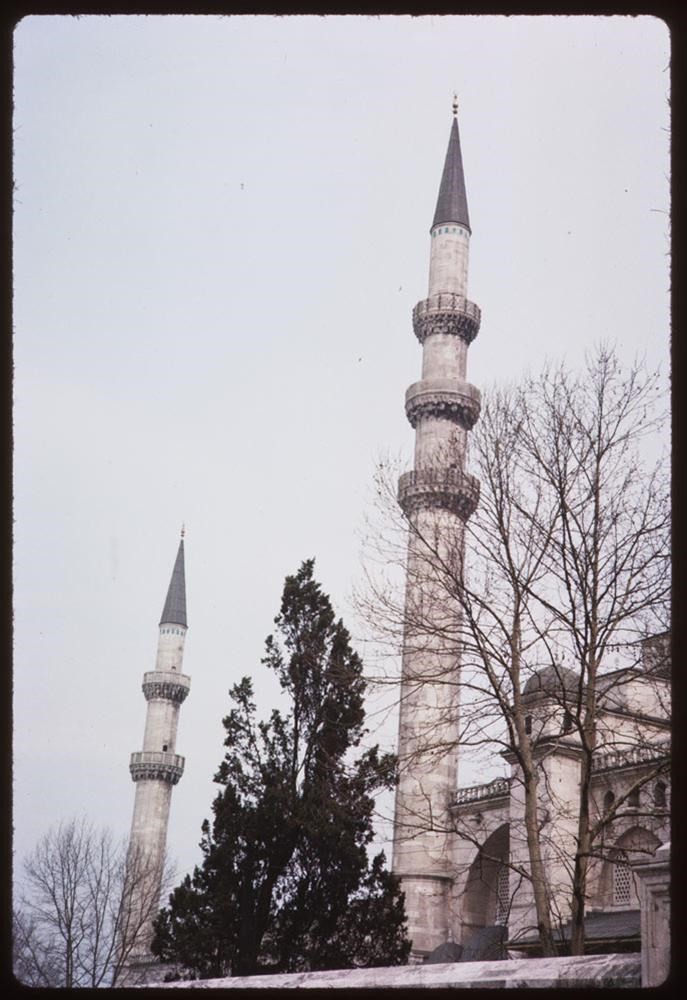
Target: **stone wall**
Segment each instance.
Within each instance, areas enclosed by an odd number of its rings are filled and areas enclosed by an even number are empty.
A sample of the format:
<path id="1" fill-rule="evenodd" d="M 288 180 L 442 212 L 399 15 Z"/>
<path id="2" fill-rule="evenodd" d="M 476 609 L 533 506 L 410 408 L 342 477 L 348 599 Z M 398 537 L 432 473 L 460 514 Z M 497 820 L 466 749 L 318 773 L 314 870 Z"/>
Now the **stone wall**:
<path id="1" fill-rule="evenodd" d="M 666 980 L 670 971 L 670 843 L 661 846 L 652 859 L 633 863 L 633 868 L 640 881 L 641 928 L 642 948 L 642 986 L 658 986 Z"/>
<path id="2" fill-rule="evenodd" d="M 239 989 L 254 988 L 369 988 L 383 989 L 444 988 L 510 988 L 613 987 L 634 988 L 640 985 L 640 956 L 635 954 L 474 962 L 464 962 L 380 968 L 230 978 L 151 984 L 171 988 L 235 988 Z"/>

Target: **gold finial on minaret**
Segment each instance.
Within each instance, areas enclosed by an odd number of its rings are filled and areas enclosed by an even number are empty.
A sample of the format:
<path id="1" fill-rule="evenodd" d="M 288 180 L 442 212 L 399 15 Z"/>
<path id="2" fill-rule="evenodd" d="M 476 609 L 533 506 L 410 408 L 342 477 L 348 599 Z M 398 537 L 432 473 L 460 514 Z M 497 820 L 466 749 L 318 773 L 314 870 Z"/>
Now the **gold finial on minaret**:
<path id="1" fill-rule="evenodd" d="M 457 93 L 455 92 L 454 91 L 452 108 L 454 117 L 457 117 L 458 107 L 458 102 Z"/>
<path id="2" fill-rule="evenodd" d="M 181 539 L 183 539 L 185 535 L 185 523 L 182 522 L 181 533 Z"/>

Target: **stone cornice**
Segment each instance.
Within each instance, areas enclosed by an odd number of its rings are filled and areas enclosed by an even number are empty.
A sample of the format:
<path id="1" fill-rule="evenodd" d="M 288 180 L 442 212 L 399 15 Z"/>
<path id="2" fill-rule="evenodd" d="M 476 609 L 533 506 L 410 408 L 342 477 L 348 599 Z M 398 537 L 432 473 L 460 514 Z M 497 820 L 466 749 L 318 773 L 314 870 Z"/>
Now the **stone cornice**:
<path id="1" fill-rule="evenodd" d="M 421 418 L 429 416 L 445 418 L 458 424 L 466 430 L 470 430 L 476 422 L 480 414 L 481 394 L 476 387 L 466 382 L 453 379 L 425 379 L 410 386 L 407 391 L 405 405 L 407 417 L 414 429 Z"/>
<path id="2" fill-rule="evenodd" d="M 638 723 L 648 723 L 665 730 L 672 731 L 672 724 L 670 720 L 664 717 L 660 717 L 632 711 L 633 710 L 617 706 L 613 707 L 602 704 L 599 707 L 600 714 L 615 716 L 624 719 L 629 719 Z"/>
<path id="3" fill-rule="evenodd" d="M 456 514 L 466 522 L 476 508 L 479 500 L 479 482 L 475 477 L 456 469 L 420 469 L 403 474 L 399 479 L 398 494 L 399 503 L 407 517 L 421 509 L 446 509 Z"/>
<path id="4" fill-rule="evenodd" d="M 443 292 L 417 303 L 413 311 L 413 329 L 421 345 L 428 336 L 437 334 L 460 336 L 468 345 L 474 340 L 479 330 L 481 315 L 479 307 L 462 296 L 454 293 Z"/>
<path id="5" fill-rule="evenodd" d="M 436 881 L 453 884 L 454 880 L 451 875 L 440 873 L 415 873 L 405 872 L 402 869 L 394 870 L 394 874 L 401 879 L 421 881 Z"/>
<path id="6" fill-rule="evenodd" d="M 581 759 L 582 749 L 580 745 L 572 742 L 568 738 L 545 733 L 534 739 L 531 746 L 534 758 L 538 760 L 543 759 L 554 753 L 560 756 L 565 756 L 571 759 Z M 514 750 L 502 750 L 501 755 L 507 763 L 513 765 L 519 762 L 518 756 Z"/>

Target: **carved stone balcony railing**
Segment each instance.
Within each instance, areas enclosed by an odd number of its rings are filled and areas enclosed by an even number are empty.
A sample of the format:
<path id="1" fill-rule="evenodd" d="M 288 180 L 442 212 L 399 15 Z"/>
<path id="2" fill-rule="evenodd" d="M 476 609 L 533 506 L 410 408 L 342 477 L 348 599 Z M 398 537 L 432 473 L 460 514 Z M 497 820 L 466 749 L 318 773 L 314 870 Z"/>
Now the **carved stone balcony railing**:
<path id="1" fill-rule="evenodd" d="M 443 509 L 451 511 L 466 521 L 475 510 L 479 500 L 479 482 L 475 477 L 456 469 L 439 470 L 433 469 L 411 471 L 400 476 L 398 490 L 398 501 L 407 517 L 421 509 Z"/>
<path id="2" fill-rule="evenodd" d="M 189 693 L 191 680 L 189 676 L 171 671 L 151 671 L 144 674 L 142 689 L 147 701 L 154 699 L 166 699 L 181 704 Z"/>
<path id="3" fill-rule="evenodd" d="M 485 784 L 458 789 L 455 794 L 453 801 L 453 806 L 458 806 L 470 803 L 492 799 L 501 798 L 510 794 L 510 790 L 511 778 L 497 778 L 490 782 Z"/>
<path id="4" fill-rule="evenodd" d="M 144 751 L 131 754 L 129 769 L 134 782 L 142 780 L 162 780 L 174 785 L 180 780 L 184 770 L 185 758 L 179 755 L 167 752 Z"/>
<path id="5" fill-rule="evenodd" d="M 474 340 L 480 327 L 481 312 L 478 306 L 457 293 L 443 292 L 421 301 L 413 308 L 413 326 L 416 336 L 421 344 L 431 334 L 444 334 L 460 336 L 468 345 Z"/>
<path id="6" fill-rule="evenodd" d="M 592 769 L 594 773 L 658 762 L 670 758 L 671 746 L 669 741 L 663 741 L 657 744 L 621 748 L 599 752 L 592 759 Z"/>
<path id="7" fill-rule="evenodd" d="M 466 382 L 455 379 L 425 379 L 410 386 L 407 391 L 405 405 L 407 417 L 412 426 L 416 427 L 418 420 L 426 416 L 442 417 L 451 420 L 467 430 L 471 429 L 477 421 L 480 412 L 481 394 L 476 387 Z"/>

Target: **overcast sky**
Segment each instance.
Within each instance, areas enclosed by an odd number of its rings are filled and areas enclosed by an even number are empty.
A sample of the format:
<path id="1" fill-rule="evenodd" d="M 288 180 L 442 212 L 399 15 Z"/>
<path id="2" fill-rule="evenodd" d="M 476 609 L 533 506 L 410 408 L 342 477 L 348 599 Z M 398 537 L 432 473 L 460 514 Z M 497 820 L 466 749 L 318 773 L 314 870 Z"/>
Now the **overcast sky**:
<path id="1" fill-rule="evenodd" d="M 431 223 L 449 134 L 455 89 L 472 229 L 468 295 L 482 308 L 482 327 L 469 353 L 468 378 L 482 389 L 556 357 L 577 366 L 592 345 L 611 338 L 627 360 L 639 352 L 668 372 L 669 36 L 664 23 L 650 17 L 31 17 L 20 22 L 15 34 L 15 569 L 15 832 L 19 858 L 56 821 L 81 814 L 127 835 L 135 796 L 127 759 L 142 747 L 145 707 L 141 675 L 154 667 L 158 624 L 182 525 L 185 521 L 189 623 L 184 669 L 193 678 L 190 696 L 182 707 L 177 748 L 186 758 L 186 772 L 173 794 L 168 846 L 183 872 L 199 860 L 200 823 L 210 812 L 230 685 L 251 673 L 266 709 L 275 691 L 259 662 L 287 574 L 315 555 L 317 577 L 356 634 L 348 602 L 360 565 L 360 538 L 376 457 L 384 451 L 412 453 L 413 433 L 402 410 L 406 386 L 420 378 L 421 350 L 411 330 L 411 307 L 426 296 Z"/>

